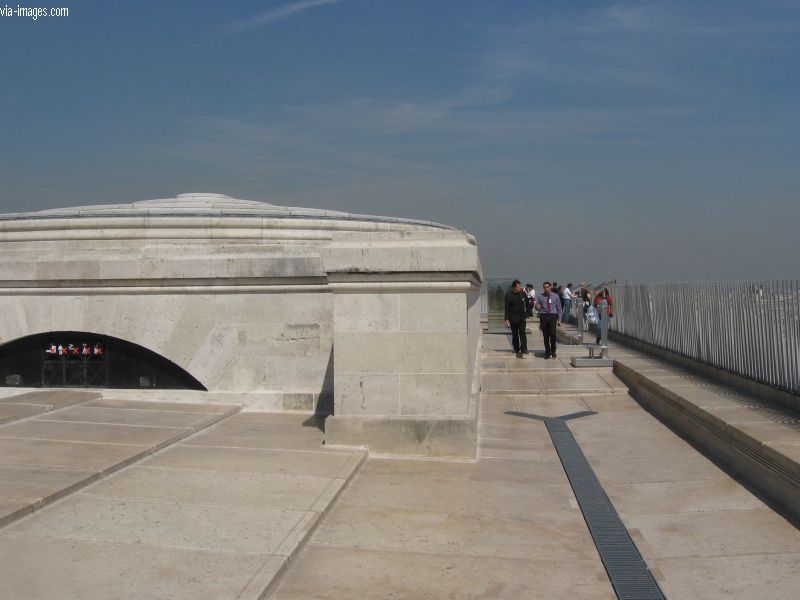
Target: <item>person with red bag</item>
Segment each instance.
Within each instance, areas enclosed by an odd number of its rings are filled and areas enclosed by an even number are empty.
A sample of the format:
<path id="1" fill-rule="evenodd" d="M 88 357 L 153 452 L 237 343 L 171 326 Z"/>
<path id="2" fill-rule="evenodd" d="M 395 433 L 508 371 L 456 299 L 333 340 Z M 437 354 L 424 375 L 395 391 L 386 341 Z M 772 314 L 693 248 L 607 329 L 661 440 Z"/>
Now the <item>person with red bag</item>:
<path id="1" fill-rule="evenodd" d="M 600 310 L 600 305 L 604 300 L 607 302 L 608 312 L 608 317 L 609 319 L 613 318 L 613 299 L 607 288 L 603 288 L 595 297 L 594 301 L 594 305 L 597 309 L 600 316 L 595 325 L 596 339 L 596 343 L 599 345 L 601 341 L 601 321 L 603 316 Z"/>

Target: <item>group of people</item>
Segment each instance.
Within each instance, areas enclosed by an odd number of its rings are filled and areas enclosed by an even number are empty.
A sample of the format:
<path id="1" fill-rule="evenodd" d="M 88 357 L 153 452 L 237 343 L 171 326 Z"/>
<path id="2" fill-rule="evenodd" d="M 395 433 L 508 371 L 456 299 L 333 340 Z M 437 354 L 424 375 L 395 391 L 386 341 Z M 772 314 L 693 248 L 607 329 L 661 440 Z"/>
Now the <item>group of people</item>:
<path id="1" fill-rule="evenodd" d="M 571 309 L 573 301 L 579 302 L 585 318 L 593 307 L 596 312 L 604 301 L 607 305 L 609 318 L 613 317 L 613 298 L 606 287 L 596 293 L 593 300 L 587 287 L 582 287 L 579 294 L 572 291 L 572 282 L 563 287 L 554 282 L 544 281 L 542 292 L 537 294 L 530 282 L 523 287 L 519 280 L 514 280 L 511 290 L 506 294 L 504 302 L 505 311 L 504 318 L 506 327 L 511 329 L 513 350 L 519 359 L 530 353 L 527 347 L 526 318 L 533 317 L 534 311 L 538 315 L 545 346 L 544 359 L 553 359 L 557 357 L 557 328 L 571 319 Z M 598 345 L 600 342 L 600 322 L 598 318 L 594 324 Z"/>

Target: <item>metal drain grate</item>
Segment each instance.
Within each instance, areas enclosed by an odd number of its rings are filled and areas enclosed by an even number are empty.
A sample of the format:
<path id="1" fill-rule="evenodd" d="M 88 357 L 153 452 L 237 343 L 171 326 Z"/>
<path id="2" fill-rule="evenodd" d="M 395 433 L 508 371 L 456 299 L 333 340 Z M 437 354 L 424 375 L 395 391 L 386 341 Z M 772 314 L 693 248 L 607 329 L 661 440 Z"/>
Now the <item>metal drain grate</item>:
<path id="1" fill-rule="evenodd" d="M 563 418 L 543 418 L 567 475 L 617 597 L 621 600 L 665 600 L 664 596 L 631 538 L 613 506 Z"/>

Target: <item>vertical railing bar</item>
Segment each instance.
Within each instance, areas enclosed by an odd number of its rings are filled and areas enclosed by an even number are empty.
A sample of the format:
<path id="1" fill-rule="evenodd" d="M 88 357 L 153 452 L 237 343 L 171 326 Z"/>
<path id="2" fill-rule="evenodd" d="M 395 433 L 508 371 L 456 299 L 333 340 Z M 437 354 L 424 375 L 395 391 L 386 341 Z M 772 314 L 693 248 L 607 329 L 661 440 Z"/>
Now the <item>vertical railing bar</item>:
<path id="1" fill-rule="evenodd" d="M 694 325 L 692 333 L 693 340 L 693 344 L 695 347 L 695 351 L 700 357 L 701 362 L 702 360 L 702 336 L 701 334 L 699 313 L 700 307 L 700 301 L 701 295 L 697 286 L 695 286 L 692 292 L 692 300 L 693 300 L 691 308 L 693 315 L 693 325 Z"/>
<path id="2" fill-rule="evenodd" d="M 757 311 L 755 288 L 752 283 L 751 285 L 745 285 L 744 293 L 742 297 L 743 313 L 747 317 L 746 324 L 747 327 L 746 332 L 745 346 L 751 350 L 747 356 L 747 376 L 758 379 L 758 368 L 759 354 L 757 340 L 753 335 L 753 329 L 752 324 Z"/>
<path id="3" fill-rule="evenodd" d="M 792 334 L 791 342 L 790 346 L 792 350 L 792 361 L 791 365 L 794 372 L 794 381 L 792 390 L 795 394 L 800 393 L 800 355 L 800 325 L 800 280 L 795 279 L 792 288 L 792 292 L 789 299 L 789 305 L 792 317 L 790 325 Z"/>
<path id="4" fill-rule="evenodd" d="M 781 373 L 779 378 L 791 385 L 788 363 L 789 352 L 788 339 L 789 332 L 787 327 L 786 302 L 786 280 L 780 280 L 778 283 L 778 289 L 777 300 L 779 303 L 778 313 L 779 317 L 779 326 L 778 330 L 780 335 L 780 352 L 781 362 L 780 367 Z"/>
<path id="5" fill-rule="evenodd" d="M 767 379 L 770 384 L 774 384 L 775 380 L 774 375 L 774 369 L 775 357 L 772 321 L 771 291 L 770 290 L 769 282 L 765 281 L 763 284 L 764 316 L 762 323 L 763 330 L 765 331 L 765 345 L 766 371 Z"/>
<path id="6" fill-rule="evenodd" d="M 795 394 L 800 393 L 800 355 L 800 325 L 800 280 L 795 279 L 789 303 L 792 310 L 792 320 L 791 324 L 792 338 L 791 349 L 792 347 L 792 368 L 794 372 L 794 386 L 792 390 Z"/>
<path id="7" fill-rule="evenodd" d="M 762 332 L 764 361 L 763 362 L 763 377 L 768 383 L 771 382 L 771 342 L 770 333 L 768 325 L 769 305 L 769 300 L 768 291 L 766 287 L 766 282 L 761 282 L 761 309 L 762 311 L 758 329 Z"/>
<path id="8" fill-rule="evenodd" d="M 709 341 L 711 357 L 711 364 L 719 364 L 720 358 L 718 348 L 719 340 L 723 337 L 722 324 L 722 315 L 719 309 L 720 301 L 720 291 L 719 286 L 715 283 L 712 289 L 712 294 L 710 298 L 708 314 L 714 324 L 714 328 Z"/>
<path id="9" fill-rule="evenodd" d="M 736 335 L 737 327 L 741 328 L 743 319 L 742 304 L 743 293 L 740 282 L 733 282 L 725 287 L 725 292 L 723 300 L 727 305 L 729 325 L 725 342 L 720 349 L 723 356 L 726 352 L 726 348 L 731 348 L 735 349 L 735 361 L 729 363 L 730 370 L 744 374 L 746 367 L 746 348 L 741 337 Z M 737 300 L 736 304 L 733 303 L 735 298 Z"/>
<path id="10" fill-rule="evenodd" d="M 745 289 L 742 297 L 743 311 L 743 315 L 746 319 L 744 324 L 746 328 L 744 331 L 745 335 L 743 341 L 745 345 L 750 351 L 747 357 L 747 371 L 743 374 L 754 379 L 758 378 L 757 366 L 758 360 L 758 348 L 757 341 L 751 334 L 751 323 L 756 312 L 756 297 L 754 283 L 748 283 L 743 286 Z"/>
<path id="11" fill-rule="evenodd" d="M 739 352 L 739 344 L 731 344 L 732 335 L 731 334 L 733 326 L 730 303 L 726 300 L 731 297 L 729 286 L 716 285 L 716 301 L 720 335 L 715 344 L 717 359 L 718 363 L 721 363 L 724 353 L 724 348 L 730 347 L 732 352 Z"/>
<path id="12" fill-rule="evenodd" d="M 716 324 L 712 319 L 712 313 L 711 309 L 714 299 L 710 292 L 712 291 L 708 285 L 704 296 L 703 309 L 703 319 L 709 324 L 703 326 L 706 328 L 705 345 L 706 362 L 709 364 L 714 364 L 714 355 L 712 346 L 713 340 L 715 336 Z"/>
<path id="13" fill-rule="evenodd" d="M 782 320 L 780 310 L 780 282 L 776 280 L 770 282 L 772 302 L 771 326 L 773 333 L 774 344 L 773 345 L 773 358 L 774 362 L 773 377 L 773 385 L 778 386 L 782 380 L 783 368 L 784 353 L 783 338 L 781 328 Z"/>
<path id="14" fill-rule="evenodd" d="M 793 332 L 795 327 L 793 320 L 792 307 L 793 299 L 793 285 L 791 280 L 786 280 L 784 285 L 785 289 L 784 300 L 784 333 L 786 337 L 787 347 L 787 357 L 786 364 L 788 384 L 789 388 L 796 393 L 798 392 L 798 381 L 795 367 L 797 360 L 795 349 L 796 343 Z"/>
<path id="15" fill-rule="evenodd" d="M 736 335 L 737 326 L 741 331 L 744 317 L 741 304 L 743 296 L 740 282 L 734 282 L 725 287 L 726 291 L 723 299 L 727 304 L 728 318 L 729 324 L 725 344 L 721 349 L 721 353 L 725 354 L 725 348 L 734 348 L 736 352 L 736 358 L 735 362 L 729 364 L 729 369 L 739 373 L 744 374 L 746 369 L 746 358 L 744 341 L 741 337 Z"/>
<path id="16" fill-rule="evenodd" d="M 696 293 L 696 304 L 695 308 L 696 318 L 696 331 L 698 350 L 702 362 L 708 363 L 709 359 L 706 342 L 709 329 L 708 323 L 705 323 L 705 305 L 708 299 L 708 290 L 706 284 L 701 284 Z"/>
<path id="17" fill-rule="evenodd" d="M 755 349 L 753 360 L 756 367 L 753 374 L 754 378 L 758 379 L 763 381 L 762 361 L 763 357 L 763 350 L 760 336 L 757 336 L 757 323 L 760 318 L 760 305 L 758 292 L 759 288 L 757 283 L 753 283 L 751 303 L 753 315 L 751 323 L 752 323 L 751 337 L 753 341 L 752 347 Z"/>
<path id="18" fill-rule="evenodd" d="M 797 372 L 800 368 L 797 363 L 796 347 L 800 339 L 795 339 L 794 332 L 796 327 L 793 316 L 792 307 L 794 302 L 793 283 L 791 280 L 786 280 L 785 285 L 786 292 L 784 299 L 785 316 L 784 327 L 787 343 L 787 371 L 789 384 L 789 388 L 796 393 L 800 391 L 798 384 L 798 374 Z"/>
<path id="19" fill-rule="evenodd" d="M 780 367 L 781 353 L 779 349 L 779 333 L 778 326 L 780 322 L 777 311 L 777 301 L 776 282 L 768 281 L 769 291 L 769 302 L 768 306 L 769 314 L 766 325 L 769 327 L 771 339 L 770 366 L 771 378 L 771 384 L 777 386 L 780 381 Z"/>
<path id="20" fill-rule="evenodd" d="M 723 322 L 721 318 L 722 316 L 718 309 L 720 300 L 719 287 L 715 283 L 713 290 L 713 295 L 709 307 L 709 318 L 713 320 L 715 324 L 714 331 L 709 341 L 711 352 L 711 358 L 712 364 L 718 364 L 720 357 L 718 350 L 718 344 L 723 334 L 722 328 Z"/>
<path id="21" fill-rule="evenodd" d="M 761 353 L 758 336 L 754 335 L 757 331 L 755 325 L 758 314 L 758 303 L 757 284 L 753 283 L 751 288 L 744 299 L 749 300 L 749 309 L 747 312 L 749 316 L 748 329 L 748 344 L 753 350 L 748 358 L 748 361 L 752 367 L 752 377 L 755 379 L 761 379 L 760 367 L 761 361 Z"/>

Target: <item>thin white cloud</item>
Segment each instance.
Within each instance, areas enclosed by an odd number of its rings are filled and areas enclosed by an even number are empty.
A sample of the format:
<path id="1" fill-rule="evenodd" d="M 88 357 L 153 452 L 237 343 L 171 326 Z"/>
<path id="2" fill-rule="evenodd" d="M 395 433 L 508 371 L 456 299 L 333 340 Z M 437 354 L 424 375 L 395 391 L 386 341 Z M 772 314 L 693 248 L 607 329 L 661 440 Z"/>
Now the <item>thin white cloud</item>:
<path id="1" fill-rule="evenodd" d="M 291 17 L 297 14 L 320 6 L 339 3 L 341 0 L 303 0 L 279 6 L 269 11 L 264 12 L 245 19 L 228 24 L 225 28 L 225 32 L 229 34 L 239 33 L 259 28 Z"/>

